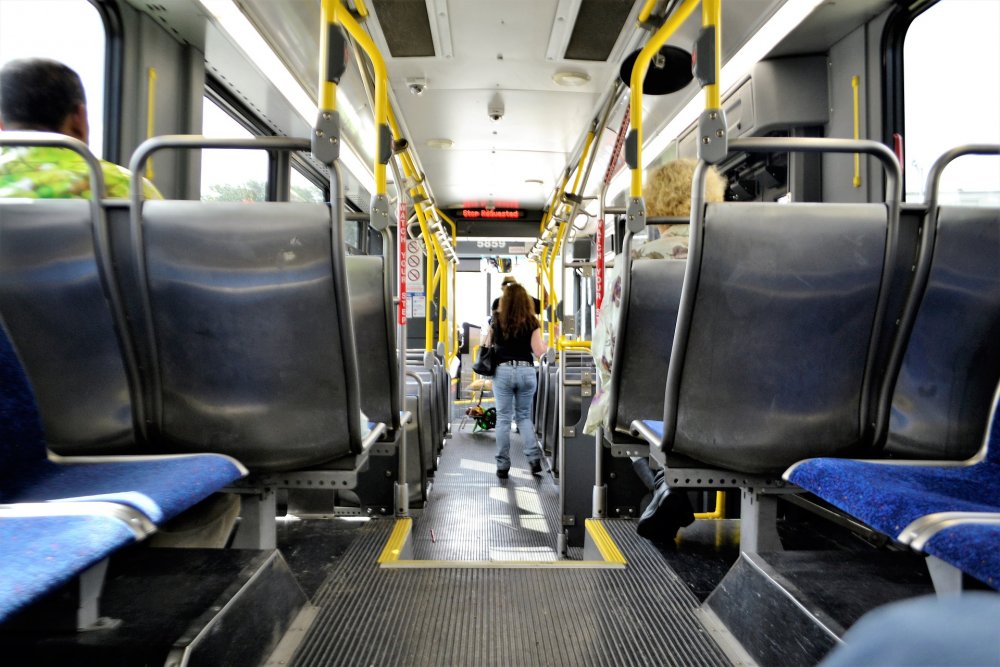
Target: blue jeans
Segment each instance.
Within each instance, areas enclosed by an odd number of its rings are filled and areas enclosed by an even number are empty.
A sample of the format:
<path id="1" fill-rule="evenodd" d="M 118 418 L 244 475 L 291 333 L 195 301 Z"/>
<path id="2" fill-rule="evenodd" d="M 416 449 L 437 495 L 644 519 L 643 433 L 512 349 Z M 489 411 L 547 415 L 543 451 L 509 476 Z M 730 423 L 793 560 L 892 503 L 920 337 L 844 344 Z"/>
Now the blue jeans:
<path id="1" fill-rule="evenodd" d="M 493 391 L 496 403 L 497 416 L 496 431 L 497 452 L 496 456 L 497 470 L 508 470 L 511 465 L 510 455 L 511 423 L 516 421 L 523 444 L 523 451 L 529 463 L 540 461 L 542 454 L 534 435 L 534 426 L 531 420 L 531 407 L 537 383 L 535 367 L 531 366 L 515 366 L 504 364 L 498 366 L 493 381 Z"/>

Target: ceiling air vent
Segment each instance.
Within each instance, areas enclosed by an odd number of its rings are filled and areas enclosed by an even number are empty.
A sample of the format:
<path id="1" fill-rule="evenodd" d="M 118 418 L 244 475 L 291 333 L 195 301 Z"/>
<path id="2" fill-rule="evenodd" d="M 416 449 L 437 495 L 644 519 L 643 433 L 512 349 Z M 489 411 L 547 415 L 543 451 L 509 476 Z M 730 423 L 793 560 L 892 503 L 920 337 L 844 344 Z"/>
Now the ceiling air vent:
<path id="1" fill-rule="evenodd" d="M 615 45 L 634 4 L 634 0 L 582 0 L 574 27 L 564 56 L 565 60 L 606 61 Z"/>
<path id="2" fill-rule="evenodd" d="M 435 53 L 426 2 L 410 0 L 374 0 L 373 5 L 382 31 L 392 57 L 396 58 L 407 57 L 434 57 Z"/>

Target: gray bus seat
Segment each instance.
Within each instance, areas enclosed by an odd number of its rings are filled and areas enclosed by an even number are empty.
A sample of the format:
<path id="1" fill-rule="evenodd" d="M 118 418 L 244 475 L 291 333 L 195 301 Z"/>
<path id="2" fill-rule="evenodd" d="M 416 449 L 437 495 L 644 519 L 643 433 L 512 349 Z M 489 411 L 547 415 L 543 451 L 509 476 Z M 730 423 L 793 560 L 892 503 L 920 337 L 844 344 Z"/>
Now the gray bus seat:
<path id="1" fill-rule="evenodd" d="M 994 342 L 1000 340 L 1000 209 L 993 207 L 965 207 L 943 206 L 938 212 L 937 223 L 928 235 L 932 250 L 926 282 L 894 387 L 885 452 L 892 456 L 922 459 L 959 460 L 972 456 L 980 447 L 982 430 L 990 410 L 993 389 L 1000 380 L 1000 350 Z"/>
<path id="2" fill-rule="evenodd" d="M 331 256 L 330 213 L 325 205 L 286 203 L 259 203 L 251 206 L 229 202 L 146 201 L 141 212 L 141 234 L 155 350 L 149 365 L 157 367 L 159 384 L 151 383 L 153 427 L 162 446 L 179 451 L 208 451 L 232 454 L 257 473 L 323 467 L 338 459 L 361 454 L 360 406 L 352 403 L 348 383 L 357 383 L 344 361 L 353 346 L 342 336 L 341 319 L 350 322 L 349 304 L 338 299 Z"/>
<path id="3" fill-rule="evenodd" d="M 384 268 L 384 258 L 376 256 L 351 256 L 346 258 L 348 285 L 351 304 L 351 312 L 357 346 L 358 368 L 361 393 L 362 409 L 372 421 L 386 423 L 388 436 L 390 440 L 399 427 L 399 377 L 391 296 L 387 295 Z"/>
<path id="4" fill-rule="evenodd" d="M 133 395 L 119 334 L 114 322 L 94 246 L 94 225 L 91 202 L 80 200 L 34 200 L 0 199 L 0 312 L 14 342 L 36 393 L 48 447 L 62 455 L 129 453 L 136 447 Z"/>

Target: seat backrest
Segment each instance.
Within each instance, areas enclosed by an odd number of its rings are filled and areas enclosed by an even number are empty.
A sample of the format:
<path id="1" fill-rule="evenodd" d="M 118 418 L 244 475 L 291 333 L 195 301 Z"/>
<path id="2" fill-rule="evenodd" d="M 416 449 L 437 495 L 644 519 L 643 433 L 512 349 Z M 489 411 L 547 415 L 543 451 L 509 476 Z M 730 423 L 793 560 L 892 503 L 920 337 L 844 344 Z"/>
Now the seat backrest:
<path id="1" fill-rule="evenodd" d="M 95 252 L 93 206 L 86 200 L 0 200 L 0 310 L 34 388 L 49 448 L 63 455 L 123 452 L 136 443 L 132 394 L 122 346 L 109 306 L 110 302 Z"/>
<path id="2" fill-rule="evenodd" d="M 699 261 L 693 266 L 692 307 L 688 321 L 678 322 L 677 333 L 683 344 L 675 340 L 669 373 L 680 373 L 675 405 L 671 400 L 669 382 L 664 421 L 676 420 L 672 450 L 713 465 L 748 472 L 778 472 L 797 460 L 812 456 L 845 454 L 865 443 L 868 416 L 864 410 L 870 350 L 874 349 L 889 218 L 885 204 L 710 204 L 706 206 Z"/>
<path id="3" fill-rule="evenodd" d="M 0 321 L 0 484 L 8 475 L 15 476 L 26 465 L 46 458 L 46 454 L 41 421 L 31 387 L 2 321 Z"/>
<path id="4" fill-rule="evenodd" d="M 684 261 L 653 259 L 636 259 L 631 262 L 631 275 L 628 301 L 622 303 L 621 318 L 617 336 L 623 338 L 621 349 L 624 353 L 614 359 L 614 364 L 622 363 L 620 371 L 612 373 L 612 385 L 609 389 L 609 410 L 612 416 L 611 431 L 628 432 L 633 420 L 646 419 L 663 414 L 663 394 L 659 389 L 664 383 L 668 368 L 685 268 Z"/>
<path id="5" fill-rule="evenodd" d="M 360 450 L 360 409 L 356 376 L 346 358 L 355 351 L 340 326 L 351 321 L 345 286 L 336 284 L 333 249 L 329 208 L 322 204 L 149 201 L 142 203 L 140 236 L 153 340 L 150 365 L 154 367 L 150 412 L 153 430 L 165 447 L 185 451 L 206 451 L 230 454 L 258 472 L 314 467 Z"/>
<path id="6" fill-rule="evenodd" d="M 383 256 L 351 256 L 347 258 L 348 287 L 351 301 L 351 313 L 357 344 L 358 366 L 362 409 L 370 420 L 386 424 L 390 433 L 399 428 L 400 399 L 398 365 L 391 302 L 386 292 Z"/>
<path id="7" fill-rule="evenodd" d="M 946 207 L 939 208 L 929 273 L 893 392 L 886 451 L 894 455 L 935 459 L 963 459 L 972 456 L 981 446 L 983 429 L 989 414 L 994 389 L 1000 380 L 1000 298 L 1000 209 L 993 207 Z"/>

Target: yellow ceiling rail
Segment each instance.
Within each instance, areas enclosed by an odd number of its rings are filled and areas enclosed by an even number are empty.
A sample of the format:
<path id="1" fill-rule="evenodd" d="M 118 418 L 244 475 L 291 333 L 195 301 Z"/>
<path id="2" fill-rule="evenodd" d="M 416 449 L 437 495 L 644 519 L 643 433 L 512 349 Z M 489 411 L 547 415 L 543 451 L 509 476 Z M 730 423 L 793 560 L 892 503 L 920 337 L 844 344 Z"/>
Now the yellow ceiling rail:
<path id="1" fill-rule="evenodd" d="M 628 141 L 632 142 L 631 151 L 625 151 L 634 153 L 634 164 L 630 164 L 631 170 L 631 182 L 630 195 L 634 198 L 640 198 L 642 194 L 642 162 L 641 158 L 642 140 L 642 87 L 651 59 L 689 16 L 701 0 L 684 0 L 650 39 L 640 52 L 633 67 L 630 83 L 631 130 Z"/>

